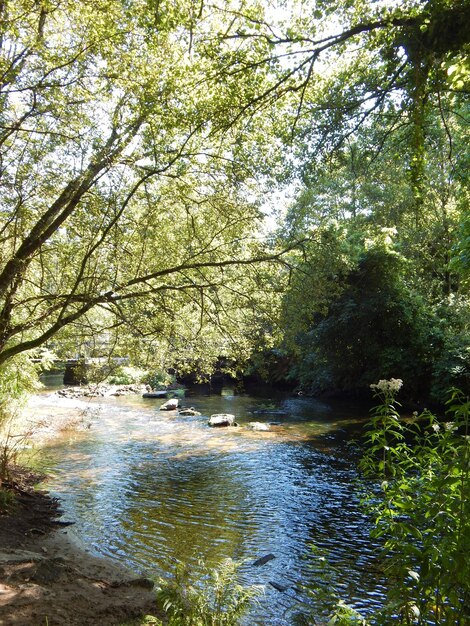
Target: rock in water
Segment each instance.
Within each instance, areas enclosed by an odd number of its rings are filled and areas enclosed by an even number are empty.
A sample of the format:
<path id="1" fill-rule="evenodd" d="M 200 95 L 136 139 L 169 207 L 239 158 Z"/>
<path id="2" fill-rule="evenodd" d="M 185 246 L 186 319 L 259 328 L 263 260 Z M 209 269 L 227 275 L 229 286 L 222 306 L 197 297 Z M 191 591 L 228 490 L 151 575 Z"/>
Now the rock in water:
<path id="1" fill-rule="evenodd" d="M 253 564 L 253 566 L 261 566 L 272 560 L 276 558 L 274 554 L 271 553 L 257 559 Z"/>
<path id="2" fill-rule="evenodd" d="M 268 431 L 271 429 L 270 428 L 269 424 L 261 422 L 249 422 L 247 426 L 249 428 L 252 430 L 257 431 Z"/>
<path id="3" fill-rule="evenodd" d="M 169 391 L 165 390 L 158 390 L 156 391 L 147 391 L 141 395 L 143 396 L 141 397 L 148 398 L 163 398 L 167 396 Z"/>
<path id="4" fill-rule="evenodd" d="M 172 410 L 176 410 L 179 402 L 178 399 L 171 399 L 166 402 L 160 406 L 160 410 L 164 410 L 168 411 Z"/>
<path id="5" fill-rule="evenodd" d="M 210 416 L 208 424 L 212 427 L 218 427 L 235 426 L 235 416 L 231 414 L 214 414 Z"/>
<path id="6" fill-rule="evenodd" d="M 184 416 L 199 416 L 202 414 L 201 413 L 197 411 L 192 407 L 188 408 L 187 408 L 179 410 L 179 415 Z"/>

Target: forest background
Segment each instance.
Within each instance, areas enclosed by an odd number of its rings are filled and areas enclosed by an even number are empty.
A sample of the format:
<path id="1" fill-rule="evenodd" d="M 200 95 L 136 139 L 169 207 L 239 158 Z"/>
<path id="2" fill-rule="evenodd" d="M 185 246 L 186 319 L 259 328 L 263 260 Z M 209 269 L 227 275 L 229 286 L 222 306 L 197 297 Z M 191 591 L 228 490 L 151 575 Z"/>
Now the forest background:
<path id="1" fill-rule="evenodd" d="M 470 221 L 468 210 L 468 3 L 463 0 L 372 2 L 357 0 L 287 2 L 167 2 L 152 0 L 6 0 L 0 3 L 0 142 L 1 146 L 0 355 L 2 407 L 33 383 L 38 362 L 51 358 L 119 356 L 146 371 L 209 374 L 221 357 L 231 374 L 254 373 L 271 382 L 289 381 L 307 393 L 362 393 L 380 378 L 400 377 L 410 398 L 443 400 L 450 386 L 470 391 L 469 305 Z"/>

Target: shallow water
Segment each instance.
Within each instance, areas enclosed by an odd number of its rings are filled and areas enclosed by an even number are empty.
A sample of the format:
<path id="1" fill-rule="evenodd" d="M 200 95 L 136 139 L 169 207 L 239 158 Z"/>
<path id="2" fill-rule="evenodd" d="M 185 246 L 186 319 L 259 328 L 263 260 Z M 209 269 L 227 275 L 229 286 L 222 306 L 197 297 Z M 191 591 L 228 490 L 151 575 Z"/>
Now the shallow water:
<path id="1" fill-rule="evenodd" d="M 286 626 L 313 601 L 301 587 L 312 587 L 324 577 L 322 556 L 326 554 L 330 565 L 328 576 L 333 577 L 344 600 L 367 612 L 379 603 L 384 591 L 373 566 L 376 549 L 369 540 L 367 523 L 359 510 L 355 484 L 356 472 L 355 455 L 348 441 L 364 420 L 365 413 L 349 407 L 335 407 L 309 399 L 270 395 L 259 396 L 233 395 L 232 389 L 223 389 L 223 395 L 188 395 L 183 403 L 202 412 L 202 417 L 180 417 L 158 410 L 161 402 L 133 396 L 85 401 L 80 409 L 92 427 L 84 433 L 68 433 L 50 442 L 45 453 L 47 469 L 54 474 L 47 486 L 62 499 L 65 519 L 75 521 L 75 529 L 94 552 L 110 556 L 138 570 L 155 575 L 168 575 L 172 570 L 172 558 L 188 562 L 197 572 L 201 556 L 209 566 L 227 557 L 246 561 L 240 572 L 244 583 L 265 585 L 265 593 L 247 623 Z M 219 412 L 234 413 L 240 428 L 212 429 L 207 426 L 207 415 Z M 65 401 L 46 394 L 37 402 L 37 412 L 71 410 Z M 245 427 L 248 421 L 279 422 L 268 432 L 251 432 Z M 276 558 L 257 568 L 252 565 L 254 560 L 271 552 Z M 275 590 L 270 581 L 282 586 L 284 591 Z M 312 544 L 326 552 L 314 552 Z"/>

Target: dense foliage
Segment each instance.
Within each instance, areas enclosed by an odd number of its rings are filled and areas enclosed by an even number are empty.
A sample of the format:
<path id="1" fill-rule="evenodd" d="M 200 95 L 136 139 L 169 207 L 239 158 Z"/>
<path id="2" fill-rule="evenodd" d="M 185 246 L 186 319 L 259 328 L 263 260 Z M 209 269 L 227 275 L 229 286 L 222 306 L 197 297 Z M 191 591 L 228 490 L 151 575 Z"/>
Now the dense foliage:
<path id="1" fill-rule="evenodd" d="M 306 333 L 301 345 L 301 364 L 299 368 L 299 377 L 302 385 L 318 391 L 341 391 L 367 387 L 370 381 L 383 375 L 389 377 L 400 374 L 413 384 L 413 392 L 427 395 L 433 357 L 439 349 L 436 342 L 430 317 L 424 305 L 404 284 L 401 271 L 403 260 L 389 251 L 375 248 L 367 250 L 359 259 L 357 266 L 345 278 L 342 292 L 329 304 L 327 316 L 319 316 L 312 329 Z"/>
<path id="2" fill-rule="evenodd" d="M 0 185 L 2 189 L 0 275 L 0 365 L 7 370 L 13 358 L 47 345 L 63 356 L 117 354 L 131 357 L 135 365 L 206 369 L 221 355 L 243 364 L 251 353 L 268 375 L 274 361 L 310 391 L 360 390 L 379 376 L 407 375 L 412 354 L 419 365 L 415 382 L 407 379 L 410 394 L 435 392 L 455 380 L 463 385 L 468 374 L 467 257 L 468 152 L 465 140 L 468 78 L 468 4 L 462 0 L 433 0 L 385 5 L 363 2 L 264 3 L 226 0 L 219 5 L 112 0 L 58 2 L 18 0 L 0 4 Z M 260 228 L 267 190 L 284 185 L 295 198 L 278 234 L 266 240 Z M 373 250 L 385 229 L 396 229 L 393 254 L 374 256 Z M 286 264 L 274 267 L 266 262 L 278 260 Z M 372 339 L 365 350 L 364 332 Z"/>
<path id="3" fill-rule="evenodd" d="M 387 577 L 391 581 L 389 599 L 379 623 L 388 623 L 396 616 L 399 623 L 408 624 L 465 625 L 470 618 L 470 570 L 467 556 L 470 549 L 470 442 L 469 438 L 470 402 L 461 392 L 454 392 L 448 404 L 448 422 L 442 423 L 427 411 L 408 424 L 400 419 L 396 406 L 396 381 L 381 381 L 374 387 L 381 404 L 374 409 L 363 468 L 367 475 L 381 479 L 380 494 L 371 494 L 367 505 L 375 521 L 373 535 L 384 538 Z"/>

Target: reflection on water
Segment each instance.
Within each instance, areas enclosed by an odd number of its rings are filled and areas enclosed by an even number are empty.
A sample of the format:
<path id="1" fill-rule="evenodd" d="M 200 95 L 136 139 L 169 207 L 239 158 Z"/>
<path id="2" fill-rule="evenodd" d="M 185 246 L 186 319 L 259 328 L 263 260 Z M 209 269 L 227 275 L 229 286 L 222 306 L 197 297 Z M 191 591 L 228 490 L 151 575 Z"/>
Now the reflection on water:
<path id="1" fill-rule="evenodd" d="M 90 401 L 94 423 L 85 436 L 52 442 L 48 447 L 49 468 L 54 474 L 49 487 L 62 498 L 67 519 L 75 520 L 77 531 L 95 551 L 117 558 L 136 569 L 158 574 L 169 573 L 172 557 L 186 561 L 197 569 L 199 556 L 211 565 L 226 557 L 247 560 L 241 572 L 244 582 L 266 585 L 266 593 L 249 623 L 287 626 L 306 598 L 300 586 L 319 581 L 318 559 L 308 546 L 312 543 L 328 551 L 346 599 L 359 608 L 374 606 L 383 590 L 370 567 L 373 555 L 365 522 L 359 511 L 354 488 L 355 467 L 344 440 L 349 426 L 361 418 L 309 399 L 237 397 L 227 392 L 219 396 L 191 396 L 184 401 L 202 413 L 202 417 L 181 417 L 158 411 L 159 401 L 130 397 Z M 207 415 L 218 412 L 235 413 L 239 429 L 212 429 L 207 426 Z M 242 425 L 252 421 L 277 422 L 270 432 L 251 432 Z M 252 567 L 252 561 L 270 552 L 277 557 L 262 567 Z M 52 403 L 57 410 L 61 402 L 58 398 L 42 397 L 43 411 Z M 270 580 L 287 588 L 283 593 L 269 585 Z"/>

